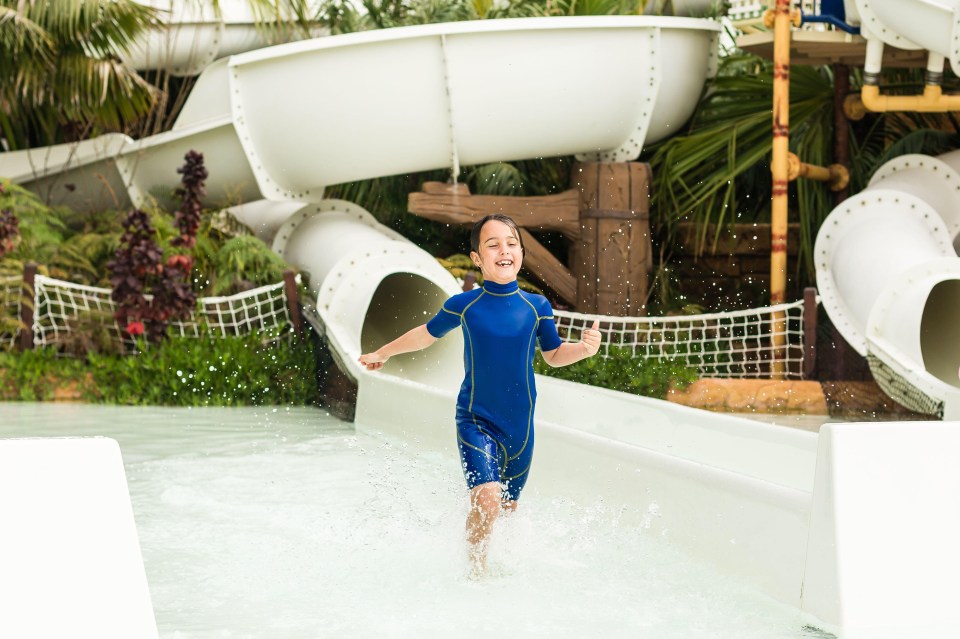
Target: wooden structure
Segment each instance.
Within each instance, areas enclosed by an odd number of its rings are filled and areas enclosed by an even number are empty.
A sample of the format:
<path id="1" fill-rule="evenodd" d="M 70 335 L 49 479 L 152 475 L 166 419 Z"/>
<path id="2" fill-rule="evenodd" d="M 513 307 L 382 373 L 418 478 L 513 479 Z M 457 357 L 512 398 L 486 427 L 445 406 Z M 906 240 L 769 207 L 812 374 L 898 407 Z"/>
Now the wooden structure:
<path id="1" fill-rule="evenodd" d="M 301 308 L 299 296 L 299 291 L 296 279 L 296 272 L 289 268 L 284 270 L 283 275 L 284 286 L 287 303 L 287 309 L 290 316 L 291 323 L 295 337 L 299 340 L 303 338 L 303 332 Z"/>
<path id="2" fill-rule="evenodd" d="M 649 204 L 650 166 L 642 163 L 575 163 L 571 189 L 555 195 L 528 197 L 471 195 L 464 184 L 424 183 L 422 192 L 409 194 L 408 211 L 422 217 L 445 223 L 471 225 L 488 213 L 502 213 L 514 219 L 520 227 L 526 253 L 523 266 L 538 280 L 579 312 L 625 316 L 644 316 L 652 255 L 649 224 Z M 570 241 L 569 264 L 564 265 L 531 235 L 531 231 L 559 231 Z"/>
<path id="3" fill-rule="evenodd" d="M 35 279 L 38 269 L 38 265 L 31 261 L 25 265 L 23 279 L 21 287 L 20 320 L 21 324 L 19 336 L 19 347 L 20 351 L 32 350 L 34 346 L 34 333 L 33 329 L 35 309 Z"/>
<path id="4" fill-rule="evenodd" d="M 790 59 L 794 65 L 805 65 L 816 66 L 842 64 L 854 67 L 862 66 L 866 55 L 866 40 L 858 35 L 853 35 L 840 31 L 821 31 L 804 29 L 791 32 Z M 744 35 L 737 38 L 738 48 L 766 59 L 773 60 L 774 38 L 774 31 L 764 31 Z M 885 47 L 883 53 L 883 66 L 892 67 L 925 67 L 927 60 L 926 51 L 900 49 L 892 47 Z"/>

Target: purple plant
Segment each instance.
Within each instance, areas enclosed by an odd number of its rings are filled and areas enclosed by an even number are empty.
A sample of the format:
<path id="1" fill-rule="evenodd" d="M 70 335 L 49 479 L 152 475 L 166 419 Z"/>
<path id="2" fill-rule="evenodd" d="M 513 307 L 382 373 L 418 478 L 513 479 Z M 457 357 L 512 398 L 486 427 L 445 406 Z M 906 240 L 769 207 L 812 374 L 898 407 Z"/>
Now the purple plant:
<path id="1" fill-rule="evenodd" d="M 114 259 L 107 264 L 111 274 L 112 298 L 117 304 L 115 319 L 131 337 L 145 332 L 149 340 L 155 342 L 164 338 L 169 321 L 188 319 L 195 309 L 196 296 L 188 284 L 192 265 L 192 258 L 185 255 L 173 255 L 164 264 L 162 252 L 154 240 L 155 232 L 146 213 L 135 208 L 124 221 L 124 233 Z M 152 295 L 152 300 L 147 300 L 147 295 Z"/>
<path id="2" fill-rule="evenodd" d="M 181 181 L 182 185 L 175 190 L 175 195 L 181 199 L 181 205 L 175 214 L 175 222 L 180 231 L 180 235 L 171 242 L 175 246 L 182 246 L 190 248 L 195 245 L 197 231 L 199 227 L 202 208 L 201 197 L 205 195 L 205 183 L 208 173 L 204 166 L 202 154 L 192 150 L 184 156 L 185 164 L 176 171 L 182 175 Z"/>
<path id="3" fill-rule="evenodd" d="M 0 210 L 0 258 L 3 258 L 5 254 L 12 251 L 19 236 L 19 220 L 11 210 Z M 0 193 L 2 193 L 2 185 L 0 185 Z"/>
<path id="4" fill-rule="evenodd" d="M 150 320 L 150 308 L 145 296 L 162 271 L 162 252 L 154 240 L 155 232 L 146 213 L 138 209 L 133 209 L 123 223 L 124 233 L 115 254 L 115 259 L 107 263 L 112 289 L 111 297 L 117 305 L 115 318 L 121 326 L 128 327 L 136 323 L 145 324 Z"/>

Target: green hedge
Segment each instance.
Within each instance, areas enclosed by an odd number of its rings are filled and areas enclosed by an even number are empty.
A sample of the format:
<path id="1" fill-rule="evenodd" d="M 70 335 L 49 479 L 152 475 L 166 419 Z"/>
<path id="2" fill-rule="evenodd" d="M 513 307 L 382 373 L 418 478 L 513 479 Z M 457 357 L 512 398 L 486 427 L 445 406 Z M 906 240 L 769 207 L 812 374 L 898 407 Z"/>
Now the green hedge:
<path id="1" fill-rule="evenodd" d="M 697 372 L 678 360 L 659 361 L 651 359 L 635 358 L 629 349 L 611 346 L 608 359 L 598 355 L 564 367 L 553 368 L 540 358 L 535 359 L 535 371 L 540 374 L 562 379 L 664 400 L 670 387 L 684 388 L 698 378 Z"/>
<path id="2" fill-rule="evenodd" d="M 82 358 L 57 357 L 54 348 L 44 348 L 22 353 L 0 353 L 0 400 L 42 401 L 54 399 L 56 390 L 73 387 L 85 401 L 112 404 L 135 405 L 184 406 L 313 405 L 320 404 L 317 383 L 317 358 L 311 341 L 289 343 L 285 340 L 264 346 L 259 335 L 229 338 L 170 338 L 135 355 L 90 354 Z M 593 357 L 566 367 L 552 368 L 539 358 L 535 362 L 535 372 L 557 378 L 660 399 L 664 399 L 671 386 L 682 388 L 697 379 L 697 373 L 678 361 L 658 361 L 634 358 L 627 349 L 610 347 L 610 358 Z"/>
<path id="3" fill-rule="evenodd" d="M 312 344 L 308 341 L 289 343 L 284 339 L 272 344 L 264 344 L 258 335 L 228 338 L 170 338 L 157 345 L 150 345 L 137 354 L 127 356 L 92 354 L 76 359 L 57 357 L 53 349 L 47 348 L 21 353 L 0 353 L 0 376 L 4 399 L 34 401 L 53 399 L 57 388 L 75 386 L 85 401 L 130 405 L 191 406 L 308 405 L 318 403 L 316 360 Z"/>

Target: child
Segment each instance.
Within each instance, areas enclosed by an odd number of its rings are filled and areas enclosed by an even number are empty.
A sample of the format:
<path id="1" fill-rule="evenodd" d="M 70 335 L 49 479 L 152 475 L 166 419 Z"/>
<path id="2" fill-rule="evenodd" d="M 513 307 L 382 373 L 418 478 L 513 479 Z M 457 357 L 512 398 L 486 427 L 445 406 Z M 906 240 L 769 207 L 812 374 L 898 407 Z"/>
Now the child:
<path id="1" fill-rule="evenodd" d="M 484 572 L 488 537 L 501 510 L 514 510 L 530 469 L 534 441 L 533 424 L 536 395 L 533 368 L 536 336 L 546 363 L 556 367 L 568 365 L 596 354 L 602 339 L 596 322 L 583 332 L 580 343 L 564 343 L 558 335 L 550 304 L 544 297 L 520 291 L 516 280 L 524 252 L 518 227 L 512 219 L 503 215 L 488 215 L 474 225 L 471 235 L 471 258 L 482 271 L 484 286 L 449 298 L 435 317 L 372 353 L 361 355 L 359 360 L 369 371 L 380 369 L 391 356 L 424 349 L 459 325 L 463 329 L 465 377 L 458 397 L 456 415 L 458 447 L 470 495 L 470 509 L 466 525 L 473 574 L 480 577 Z"/>

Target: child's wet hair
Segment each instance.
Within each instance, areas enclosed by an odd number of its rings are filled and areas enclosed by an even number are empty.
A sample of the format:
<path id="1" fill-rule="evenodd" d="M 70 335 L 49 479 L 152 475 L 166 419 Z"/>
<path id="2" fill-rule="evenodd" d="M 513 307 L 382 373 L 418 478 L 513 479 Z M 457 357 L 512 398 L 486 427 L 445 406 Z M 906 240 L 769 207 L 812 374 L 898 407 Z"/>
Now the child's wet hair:
<path id="1" fill-rule="evenodd" d="M 498 221 L 503 223 L 512 229 L 520 245 L 522 253 L 525 254 L 525 249 L 519 227 L 515 221 L 508 216 L 501 214 L 488 214 L 474 224 L 471 232 L 470 241 L 471 251 L 479 253 L 480 243 L 480 237 L 482 228 L 488 221 Z"/>

